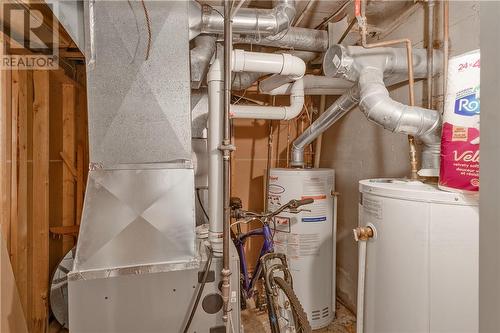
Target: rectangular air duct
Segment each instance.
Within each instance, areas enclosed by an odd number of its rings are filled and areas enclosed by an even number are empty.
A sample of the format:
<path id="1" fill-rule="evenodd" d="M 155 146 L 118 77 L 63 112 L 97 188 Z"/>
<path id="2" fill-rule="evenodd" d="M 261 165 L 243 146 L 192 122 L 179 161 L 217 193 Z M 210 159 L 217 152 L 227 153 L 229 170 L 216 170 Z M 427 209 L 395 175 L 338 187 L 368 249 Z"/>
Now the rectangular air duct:
<path id="1" fill-rule="evenodd" d="M 86 314 L 106 310 L 106 304 L 90 300 L 88 295 L 96 291 L 103 293 L 109 292 L 110 279 L 120 279 L 133 276 L 134 284 L 129 284 L 126 289 L 115 291 L 125 295 L 134 295 L 144 282 L 151 279 L 150 274 L 195 269 L 200 265 L 196 243 L 194 212 L 194 174 L 192 161 L 188 16 L 188 3 L 183 1 L 92 1 L 85 1 L 85 21 L 90 153 L 90 170 L 80 232 L 73 271 L 69 274 L 70 302 L 70 319 L 72 331 L 84 331 L 91 328 L 72 311 L 72 300 L 86 304 Z M 116 308 L 115 316 L 127 316 Z M 192 292 L 192 281 L 185 291 Z"/>

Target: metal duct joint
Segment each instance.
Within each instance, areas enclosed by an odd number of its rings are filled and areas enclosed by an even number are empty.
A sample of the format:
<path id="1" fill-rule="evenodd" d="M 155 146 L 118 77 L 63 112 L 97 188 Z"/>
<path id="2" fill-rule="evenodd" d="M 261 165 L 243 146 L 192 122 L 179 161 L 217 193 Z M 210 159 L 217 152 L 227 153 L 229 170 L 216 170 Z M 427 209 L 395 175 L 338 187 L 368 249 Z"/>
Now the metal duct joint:
<path id="1" fill-rule="evenodd" d="M 207 73 L 210 61 L 211 60 L 216 49 L 216 38 L 212 36 L 206 35 L 199 35 L 194 39 L 194 43 L 195 47 L 190 50 L 191 66 L 191 88 L 195 89 L 199 89 L 206 74 Z"/>
<path id="2" fill-rule="evenodd" d="M 270 9 L 240 8 L 232 18 L 232 29 L 234 34 L 245 34 L 263 36 L 275 35 L 287 29 L 293 21 L 296 13 L 295 6 L 295 0 L 280 0 L 275 1 L 274 8 Z M 223 8 L 204 5 L 202 10 L 201 29 L 201 33 L 222 33 L 224 30 L 224 25 Z"/>
<path id="3" fill-rule="evenodd" d="M 407 75 L 408 70 L 406 52 L 406 48 L 377 47 L 379 48 L 366 49 L 360 46 L 345 46 L 337 44 L 330 47 L 325 55 L 323 63 L 323 69 L 326 76 L 333 77 L 342 77 L 352 81 L 357 81 L 361 70 L 367 66 L 380 68 L 386 77 L 396 77 L 402 74 Z M 424 49 L 413 49 L 413 66 L 415 78 L 425 78 L 427 75 L 427 51 Z M 441 63 L 442 52 L 434 52 L 434 63 Z M 439 66 L 435 66 L 434 73 L 438 73 L 440 69 Z"/>
<path id="4" fill-rule="evenodd" d="M 414 136 L 420 140 L 424 144 L 422 156 L 422 170 L 431 171 L 427 169 L 439 170 L 440 142 L 441 117 L 439 113 L 433 110 L 417 107 L 412 107 L 395 101 L 391 98 L 383 80 L 383 73 L 382 69 L 374 67 L 366 67 L 359 72 L 360 108 L 369 120 L 374 122 L 393 132 Z"/>
<path id="5" fill-rule="evenodd" d="M 293 142 L 291 156 L 291 165 L 295 167 L 304 167 L 304 148 L 309 144 L 344 115 L 355 107 L 358 103 L 359 90 L 357 86 L 354 86 L 341 96 L 315 121 Z"/>
<path id="6" fill-rule="evenodd" d="M 328 48 L 328 35 L 327 31 L 296 27 L 290 27 L 290 28 L 277 35 L 269 36 L 264 38 L 264 36 L 244 35 L 234 36 L 232 41 L 236 44 L 250 44 L 275 47 L 289 49 L 319 52 L 325 52 Z"/>

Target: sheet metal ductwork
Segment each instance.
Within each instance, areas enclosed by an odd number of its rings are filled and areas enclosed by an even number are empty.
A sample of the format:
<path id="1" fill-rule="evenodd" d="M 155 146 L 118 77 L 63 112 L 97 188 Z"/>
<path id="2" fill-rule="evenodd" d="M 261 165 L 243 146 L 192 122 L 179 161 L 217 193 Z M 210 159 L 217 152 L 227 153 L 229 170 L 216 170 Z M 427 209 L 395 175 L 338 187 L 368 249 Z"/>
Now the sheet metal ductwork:
<path id="1" fill-rule="evenodd" d="M 278 0 L 273 3 L 274 7 L 271 9 L 239 8 L 232 18 L 232 29 L 234 34 L 244 34 L 264 36 L 276 35 L 289 27 L 293 22 L 296 13 L 295 6 L 295 0 Z M 221 34 L 224 30 L 224 18 L 222 14 L 224 11 L 222 7 L 215 7 L 204 5 L 202 9 L 201 28 L 201 33 L 216 33 Z"/>
<path id="2" fill-rule="evenodd" d="M 359 79 L 360 97 L 360 102 L 359 107 L 369 120 L 374 122 L 393 132 L 414 136 L 420 140 L 424 145 L 422 151 L 422 162 L 421 169 L 426 170 L 439 170 L 441 134 L 441 117 L 439 112 L 432 110 L 419 107 L 412 107 L 393 100 L 390 96 L 383 80 L 383 73 L 381 69 L 372 67 L 367 67 L 361 70 Z"/>
<path id="3" fill-rule="evenodd" d="M 232 41 L 236 44 L 249 44 L 276 47 L 285 49 L 300 50 L 316 52 L 325 52 L 328 48 L 329 44 L 327 31 L 296 27 L 290 27 L 289 29 L 276 35 L 265 37 L 261 36 L 245 35 L 234 36 Z"/>
<path id="4" fill-rule="evenodd" d="M 198 35 L 194 40 L 194 48 L 190 50 L 191 68 L 191 87 L 194 89 L 199 89 L 208 71 L 209 65 L 210 62 L 216 49 L 216 37 L 208 35 Z"/>
<path id="5" fill-rule="evenodd" d="M 149 14 L 149 28 L 145 17 L 133 13 L 145 11 L 140 2 L 106 1 L 84 1 L 85 17 L 90 160 L 90 167 L 79 236 L 73 270 L 68 274 L 70 299 L 69 316 L 71 332 L 110 331 L 181 331 L 182 315 L 188 312 L 200 262 L 196 241 L 194 207 L 194 176 L 191 142 L 191 124 L 188 1 L 144 1 Z M 161 322 L 151 308 L 165 308 Z M 171 293 L 173 283 L 178 292 Z M 148 29 L 152 35 L 148 40 Z"/>
<path id="6" fill-rule="evenodd" d="M 314 141 L 317 137 L 331 126 L 339 119 L 356 106 L 359 102 L 359 90 L 357 86 L 354 86 L 341 96 L 315 121 L 292 143 L 291 161 L 291 165 L 297 167 L 304 167 L 304 151 L 305 147 Z"/>
<path id="7" fill-rule="evenodd" d="M 417 137 L 424 145 L 422 153 L 422 169 L 434 172 L 439 169 L 440 139 L 441 118 L 438 112 L 418 107 L 411 107 L 395 101 L 390 98 L 386 85 L 390 85 L 405 81 L 407 73 L 406 50 L 395 48 L 382 48 L 366 49 L 362 47 L 334 45 L 327 52 L 324 58 L 323 69 L 326 75 L 358 82 L 358 87 L 355 87 L 342 96 L 300 136 L 292 144 L 291 164 L 295 166 L 304 166 L 304 147 L 311 142 L 345 114 L 360 102 L 360 109 L 364 112 L 368 119 L 394 132 L 413 135 Z M 424 78 L 427 74 L 427 59 L 426 50 L 418 49 L 413 52 L 414 68 L 414 74 L 416 78 Z M 440 52 L 435 52 L 434 64 L 439 64 L 442 56 Z M 435 72 L 439 71 L 439 66 L 434 67 Z"/>

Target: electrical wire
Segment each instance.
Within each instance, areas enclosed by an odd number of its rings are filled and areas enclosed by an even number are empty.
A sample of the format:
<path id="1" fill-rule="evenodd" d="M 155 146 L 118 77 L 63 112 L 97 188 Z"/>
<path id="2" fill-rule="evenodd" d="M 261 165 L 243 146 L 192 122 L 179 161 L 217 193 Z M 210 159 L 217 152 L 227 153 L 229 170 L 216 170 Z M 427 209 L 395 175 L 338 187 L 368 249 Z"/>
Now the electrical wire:
<path id="1" fill-rule="evenodd" d="M 144 0 L 141 0 L 141 3 L 144 11 L 148 33 L 148 38 L 146 52 L 145 60 L 148 60 L 149 58 L 151 45 L 152 39 L 151 23 L 148 11 L 145 3 Z"/>
<path id="2" fill-rule="evenodd" d="M 194 317 L 197 308 L 207 280 L 208 279 L 208 275 L 212 261 L 213 256 L 213 252 L 211 247 L 207 245 L 208 255 L 208 256 L 206 264 L 205 264 L 203 277 L 198 290 L 195 301 L 191 310 L 189 318 L 183 331 L 183 333 L 187 333 L 190 326 Z"/>
<path id="3" fill-rule="evenodd" d="M 200 190 L 200 188 L 196 188 L 196 194 L 198 202 L 207 220 L 209 221 L 209 217 L 201 200 L 199 192 Z"/>

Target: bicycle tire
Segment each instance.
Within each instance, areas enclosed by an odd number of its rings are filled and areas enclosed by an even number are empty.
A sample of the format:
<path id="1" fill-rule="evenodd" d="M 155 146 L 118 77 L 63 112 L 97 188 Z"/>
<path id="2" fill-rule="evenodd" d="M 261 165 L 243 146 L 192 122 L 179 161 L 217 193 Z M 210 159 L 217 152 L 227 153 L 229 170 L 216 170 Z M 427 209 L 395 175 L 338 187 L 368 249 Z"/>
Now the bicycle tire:
<path id="1" fill-rule="evenodd" d="M 289 283 L 286 282 L 283 278 L 275 276 L 273 279 L 276 285 L 285 295 L 288 299 L 294 315 L 295 324 L 296 328 L 296 332 L 307 333 L 311 333 L 312 331 L 311 327 L 306 314 L 298 298 Z M 274 313 L 277 313 L 277 309 L 274 309 Z M 275 307 L 274 306 L 274 301 L 271 306 Z M 275 297 L 271 295 L 271 298 Z"/>

